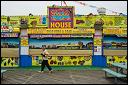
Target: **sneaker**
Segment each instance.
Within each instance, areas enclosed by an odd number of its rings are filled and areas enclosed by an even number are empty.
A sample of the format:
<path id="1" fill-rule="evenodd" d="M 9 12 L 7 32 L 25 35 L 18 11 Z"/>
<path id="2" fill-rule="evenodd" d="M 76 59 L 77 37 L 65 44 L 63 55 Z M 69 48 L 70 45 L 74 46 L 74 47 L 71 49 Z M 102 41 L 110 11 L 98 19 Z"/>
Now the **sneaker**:
<path id="1" fill-rule="evenodd" d="M 39 71 L 37 72 L 42 72 L 43 73 L 45 71 Z"/>
<path id="2" fill-rule="evenodd" d="M 50 71 L 48 72 L 51 73 L 54 71 L 52 70 Z"/>

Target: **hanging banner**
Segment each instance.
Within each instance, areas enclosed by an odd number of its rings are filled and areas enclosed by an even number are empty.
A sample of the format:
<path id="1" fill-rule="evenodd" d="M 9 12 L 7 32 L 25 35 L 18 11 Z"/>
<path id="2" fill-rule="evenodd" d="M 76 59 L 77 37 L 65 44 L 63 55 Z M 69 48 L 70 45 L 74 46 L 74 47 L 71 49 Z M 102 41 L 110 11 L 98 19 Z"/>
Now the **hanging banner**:
<path id="1" fill-rule="evenodd" d="M 95 33 L 95 29 L 28 29 L 28 34 L 94 34 Z"/>
<path id="2" fill-rule="evenodd" d="M 51 28 L 71 28 L 75 27 L 73 26 L 74 22 L 73 23 L 74 12 L 74 8 L 75 7 L 71 6 L 66 7 L 68 6 L 59 7 L 61 6 L 57 7 L 48 7 L 48 15 L 49 23 L 48 27 Z"/>

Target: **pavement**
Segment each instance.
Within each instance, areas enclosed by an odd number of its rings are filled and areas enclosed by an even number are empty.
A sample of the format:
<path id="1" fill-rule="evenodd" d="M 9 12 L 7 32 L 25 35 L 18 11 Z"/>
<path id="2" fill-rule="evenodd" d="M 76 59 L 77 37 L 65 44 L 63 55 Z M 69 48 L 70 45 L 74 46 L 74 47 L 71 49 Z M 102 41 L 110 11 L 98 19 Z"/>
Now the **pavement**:
<path id="1" fill-rule="evenodd" d="M 8 70 L 4 75 L 3 79 L 1 79 L 1 84 L 114 84 L 114 78 L 105 78 L 105 76 L 104 71 L 100 70 L 54 70 L 53 73 L 49 73 L 47 70 L 42 73 L 35 70 L 23 69 L 11 69 L 13 70 Z M 126 80 L 118 80 L 118 83 L 121 84 L 127 84 Z"/>

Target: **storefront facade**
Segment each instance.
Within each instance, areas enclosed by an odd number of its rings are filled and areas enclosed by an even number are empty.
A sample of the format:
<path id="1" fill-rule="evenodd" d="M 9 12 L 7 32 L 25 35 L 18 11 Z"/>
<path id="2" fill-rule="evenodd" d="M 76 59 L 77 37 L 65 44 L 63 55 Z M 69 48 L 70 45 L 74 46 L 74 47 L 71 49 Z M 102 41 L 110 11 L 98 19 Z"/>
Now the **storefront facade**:
<path id="1" fill-rule="evenodd" d="M 4 67 L 11 67 L 8 63 L 5 66 L 5 62 L 7 63 L 14 60 L 17 61 L 14 63 L 18 62 L 17 66 L 22 67 L 36 66 L 40 66 L 41 60 L 41 49 L 42 45 L 45 46 L 49 53 L 50 53 L 49 62 L 51 66 L 96 66 L 105 67 L 111 62 L 127 62 L 127 17 L 123 16 L 102 15 L 88 16 L 87 15 L 75 16 L 75 10 L 73 6 L 65 7 L 66 6 L 61 6 L 59 7 L 48 7 L 48 15 L 40 16 L 2 16 L 1 19 L 1 26 L 7 26 L 8 30 L 11 25 L 13 30 L 15 29 L 17 31 L 11 31 L 11 33 L 18 33 L 15 36 L 16 41 L 18 44 L 18 49 L 15 50 L 19 53 L 13 52 L 10 53 L 14 53 L 18 55 L 7 55 L 5 56 L 6 52 L 9 52 L 8 46 L 5 46 L 8 49 L 4 49 L 3 50 L 4 44 L 9 43 L 14 43 L 13 40 L 9 41 L 5 40 L 2 37 L 2 44 L 1 44 L 3 47 L 1 48 L 2 52 L 1 56 L 2 60 L 1 66 Z M 1 33 L 8 33 L 6 28 L 0 27 L 2 28 L 0 29 L 5 31 L 1 31 Z M 13 59 L 10 60 L 6 57 L 11 58 L 12 56 L 18 58 L 18 60 Z M 1 34 L 2 36 L 4 35 L 5 37 L 5 34 Z M 11 37 L 7 38 L 11 40 Z M 102 24 L 101 22 L 100 20 L 102 20 Z"/>

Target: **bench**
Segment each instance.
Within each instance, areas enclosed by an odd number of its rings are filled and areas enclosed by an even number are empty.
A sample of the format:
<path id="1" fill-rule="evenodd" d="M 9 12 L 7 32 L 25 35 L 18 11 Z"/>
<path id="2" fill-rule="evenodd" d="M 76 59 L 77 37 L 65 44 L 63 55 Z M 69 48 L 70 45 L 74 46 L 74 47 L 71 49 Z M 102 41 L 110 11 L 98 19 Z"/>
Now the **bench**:
<path id="1" fill-rule="evenodd" d="M 1 75 L 3 80 L 3 73 L 4 73 L 8 70 L 1 70 Z"/>
<path id="2" fill-rule="evenodd" d="M 119 73 L 116 72 L 110 69 L 106 68 L 102 70 L 105 71 L 105 77 L 107 77 L 107 73 L 108 73 L 115 77 L 115 83 L 117 83 L 117 78 L 121 78 L 128 77 L 126 75 Z"/>

